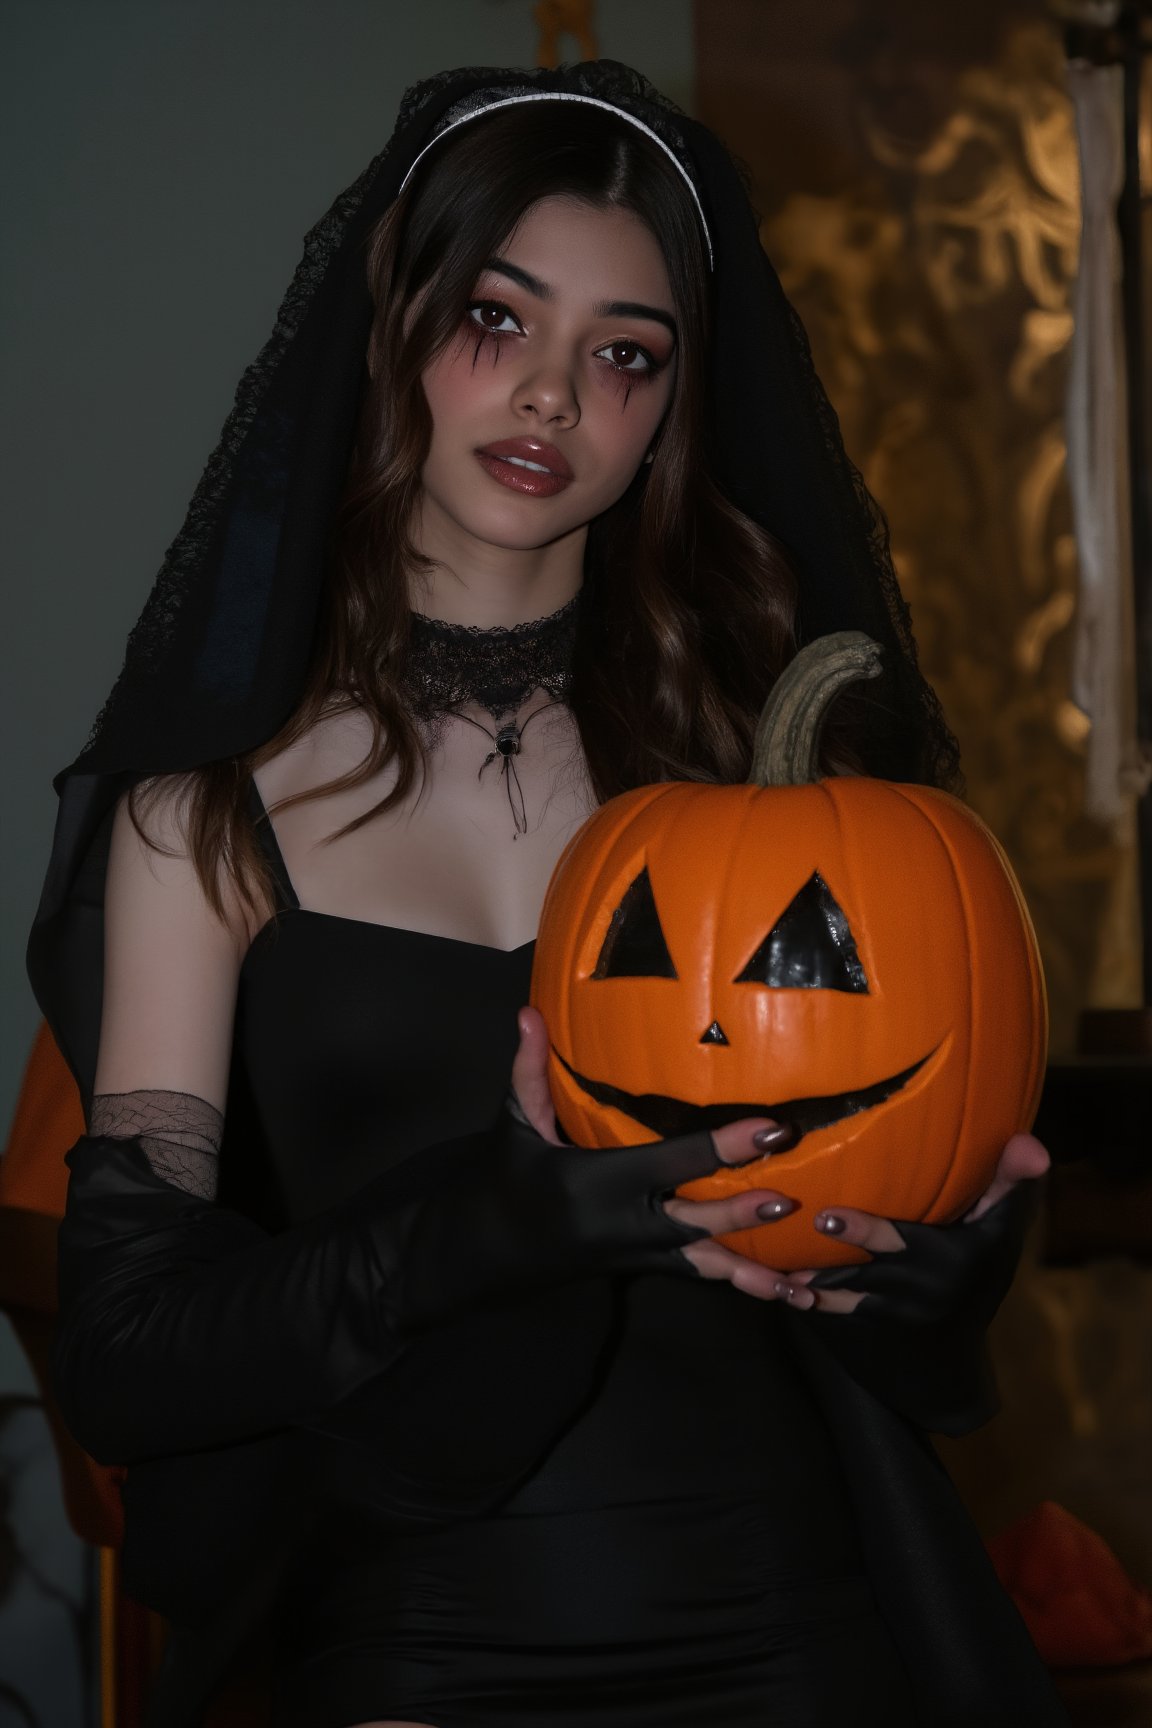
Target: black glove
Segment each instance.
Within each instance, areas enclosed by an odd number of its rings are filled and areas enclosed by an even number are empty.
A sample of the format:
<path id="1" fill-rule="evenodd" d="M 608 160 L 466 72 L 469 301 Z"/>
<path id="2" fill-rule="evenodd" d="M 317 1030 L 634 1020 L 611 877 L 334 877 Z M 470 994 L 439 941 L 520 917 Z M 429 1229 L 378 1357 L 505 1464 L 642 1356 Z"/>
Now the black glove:
<path id="1" fill-rule="evenodd" d="M 848 1289 L 865 1292 L 865 1299 L 852 1314 L 831 1314 L 813 1310 L 797 1318 L 815 1326 L 826 1344 L 859 1383 L 922 1427 L 952 1435 L 967 1432 L 995 1414 L 999 1401 L 984 1343 L 985 1330 L 1007 1293 L 1016 1270 L 1032 1205 L 1034 1183 L 1021 1182 L 976 1221 L 940 1226 L 893 1221 L 905 1249 L 875 1254 L 871 1262 L 821 1271 L 809 1281 L 812 1289 Z"/>
<path id="2" fill-rule="evenodd" d="M 498 1317 L 532 1310 L 508 1298 L 619 1272 L 652 1271 L 697 1275 L 678 1249 L 708 1233 L 669 1219 L 660 1201 L 676 1187 L 719 1167 L 710 1136 L 703 1134 L 610 1152 L 556 1147 L 507 1115 L 493 1132 L 465 1137 L 421 1152 L 316 1219 L 271 1236 L 242 1214 L 187 1194 L 158 1177 L 133 1140 L 83 1138 L 67 1156 L 71 1179 L 60 1239 L 60 1316 L 53 1357 L 54 1382 L 66 1420 L 85 1450 L 102 1462 L 117 1463 L 225 1444 L 291 1425 L 325 1427 L 335 1407 L 411 1354 L 408 1376 L 421 1379 L 414 1343 L 422 1334 L 442 1352 L 445 1327 L 473 1327 L 484 1304 Z M 549 1342 L 544 1308 L 533 1321 L 540 1350 Z"/>

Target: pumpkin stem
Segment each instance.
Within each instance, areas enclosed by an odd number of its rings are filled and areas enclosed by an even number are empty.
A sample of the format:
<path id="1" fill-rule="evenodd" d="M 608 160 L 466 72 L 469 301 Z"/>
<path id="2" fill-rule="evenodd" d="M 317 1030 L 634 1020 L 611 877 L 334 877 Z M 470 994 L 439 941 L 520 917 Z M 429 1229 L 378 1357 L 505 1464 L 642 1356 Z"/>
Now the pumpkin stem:
<path id="1" fill-rule="evenodd" d="M 777 680 L 761 714 L 754 741 L 750 784 L 767 786 L 811 784 L 820 778 L 818 763 L 820 737 L 829 708 L 838 691 L 848 683 L 880 675 L 882 648 L 860 631 L 842 631 L 819 637 L 800 650 Z"/>

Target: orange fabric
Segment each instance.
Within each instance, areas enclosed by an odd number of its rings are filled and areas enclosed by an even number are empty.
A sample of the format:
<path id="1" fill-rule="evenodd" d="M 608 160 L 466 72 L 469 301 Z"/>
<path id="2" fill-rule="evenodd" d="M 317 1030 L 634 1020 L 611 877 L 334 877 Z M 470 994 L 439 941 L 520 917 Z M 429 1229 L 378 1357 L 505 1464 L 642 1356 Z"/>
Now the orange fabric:
<path id="1" fill-rule="evenodd" d="M 4 1157 L 0 1161 L 0 1207 L 31 1211 L 62 1219 L 65 1207 L 68 1173 L 63 1161 L 65 1154 L 85 1130 L 80 1094 L 47 1026 L 41 1025 L 34 1045 L 15 1112 L 10 1139 Z"/>
<path id="2" fill-rule="evenodd" d="M 1105 1541 L 1064 1507 L 1046 1500 L 987 1544 L 997 1574 L 1019 1609 L 1042 1659 L 1051 1667 L 1117 1666 L 1152 1656 L 1152 1595 L 1131 1579 Z"/>

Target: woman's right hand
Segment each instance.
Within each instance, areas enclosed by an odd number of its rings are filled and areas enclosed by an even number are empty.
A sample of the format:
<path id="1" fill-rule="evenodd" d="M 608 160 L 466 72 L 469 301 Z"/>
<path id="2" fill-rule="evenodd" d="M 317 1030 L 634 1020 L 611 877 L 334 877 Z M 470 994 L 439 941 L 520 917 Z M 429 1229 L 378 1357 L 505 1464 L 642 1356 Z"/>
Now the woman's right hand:
<path id="1" fill-rule="evenodd" d="M 756 1188 L 718 1201 L 692 1201 L 668 1196 L 661 1203 L 666 1217 L 706 1235 L 675 1250 L 704 1278 L 725 1281 L 762 1300 L 777 1300 L 783 1274 L 737 1254 L 712 1238 L 770 1223 L 789 1214 L 795 1206 L 792 1198 L 774 1189 Z M 547 1077 L 549 1042 L 545 1023 L 539 1011 L 526 1006 L 518 1016 L 520 1040 L 512 1071 L 512 1090 L 524 1119 L 542 1138 L 557 1146 L 564 1144 L 557 1133 L 555 1113 Z M 722 1127 L 710 1136 L 719 1163 L 737 1166 L 788 1147 L 792 1131 L 766 1118 L 752 1118 Z"/>

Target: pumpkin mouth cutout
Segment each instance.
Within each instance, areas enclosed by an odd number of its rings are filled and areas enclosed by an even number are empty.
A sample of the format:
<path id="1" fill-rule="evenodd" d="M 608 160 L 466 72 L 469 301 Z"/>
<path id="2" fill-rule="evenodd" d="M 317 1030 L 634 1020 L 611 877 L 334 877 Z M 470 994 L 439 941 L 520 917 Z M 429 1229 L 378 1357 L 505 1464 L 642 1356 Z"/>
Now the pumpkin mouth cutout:
<path id="1" fill-rule="evenodd" d="M 793 1129 L 793 1140 L 778 1157 L 794 1149 L 807 1134 L 875 1108 L 904 1088 L 925 1067 L 935 1050 L 899 1073 L 866 1087 L 841 1092 L 774 1103 L 725 1103 L 699 1105 L 658 1093 L 636 1094 L 580 1074 L 554 1049 L 556 1057 L 573 1081 L 597 1103 L 620 1111 L 662 1138 L 714 1130 L 745 1118 L 766 1116 Z"/>

